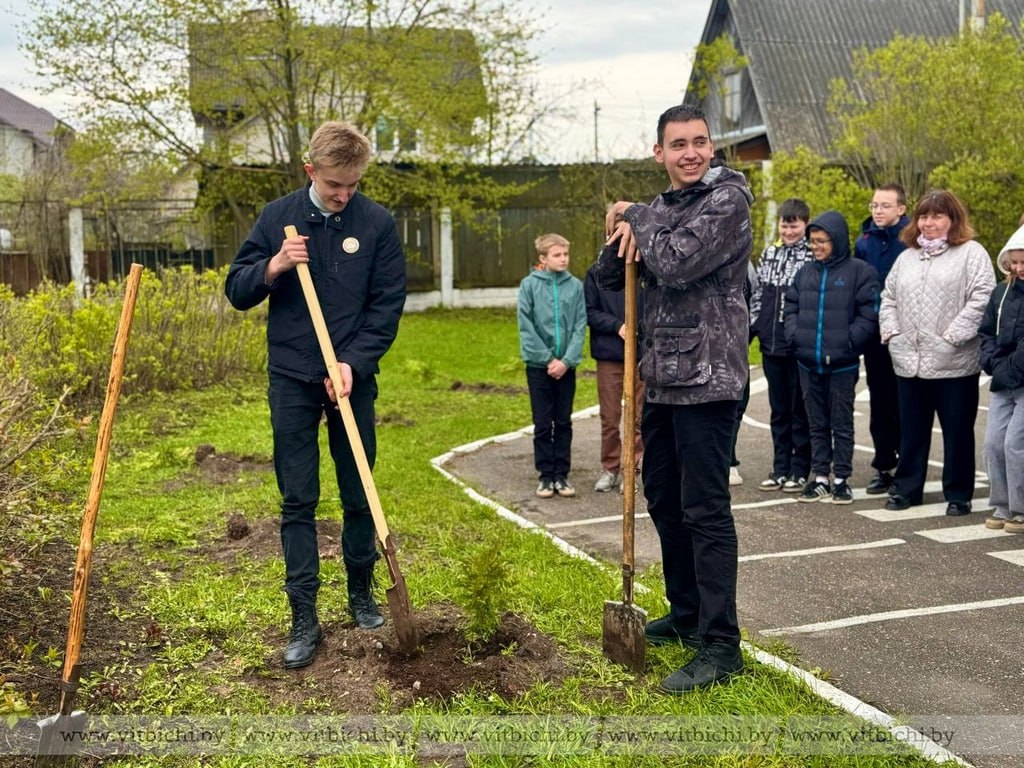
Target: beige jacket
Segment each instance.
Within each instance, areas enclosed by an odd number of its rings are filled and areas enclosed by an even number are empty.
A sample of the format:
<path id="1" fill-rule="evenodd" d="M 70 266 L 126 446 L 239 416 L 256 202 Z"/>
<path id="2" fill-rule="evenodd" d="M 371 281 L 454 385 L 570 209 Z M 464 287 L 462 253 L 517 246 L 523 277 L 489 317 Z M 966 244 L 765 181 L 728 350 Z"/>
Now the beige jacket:
<path id="1" fill-rule="evenodd" d="M 900 254 L 887 278 L 881 296 L 879 319 L 882 341 L 887 341 L 895 372 L 898 376 L 928 379 L 953 378 L 975 374 L 980 371 L 978 330 L 989 298 L 996 284 L 992 262 L 985 248 L 973 240 L 930 258 L 919 248 L 908 248 Z"/>

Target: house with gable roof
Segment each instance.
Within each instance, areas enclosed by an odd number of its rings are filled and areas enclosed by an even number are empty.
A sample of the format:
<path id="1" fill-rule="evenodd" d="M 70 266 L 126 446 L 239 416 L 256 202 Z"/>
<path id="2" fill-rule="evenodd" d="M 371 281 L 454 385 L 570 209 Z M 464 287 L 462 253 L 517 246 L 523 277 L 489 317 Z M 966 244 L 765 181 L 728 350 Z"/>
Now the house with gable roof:
<path id="1" fill-rule="evenodd" d="M 51 150 L 56 142 L 58 127 L 67 127 L 47 110 L 37 107 L 8 91 L 0 87 L 0 173 L 22 176 L 31 169 L 38 158 Z"/>
<path id="2" fill-rule="evenodd" d="M 776 151 L 792 152 L 802 144 L 822 156 L 829 157 L 834 133 L 827 107 L 832 80 L 852 80 L 854 50 L 872 50 L 886 46 L 895 36 L 950 37 L 965 25 L 983 23 L 985 14 L 1000 13 L 1017 29 L 1024 14 L 1024 0 L 831 0 L 712 0 L 700 43 L 708 44 L 726 34 L 748 62 L 747 67 L 723 72 L 720 87 L 712 87 L 704 98 L 698 98 L 696 80 L 692 74 L 684 100 L 702 105 L 717 149 L 732 149 L 740 160 L 767 160 Z"/>

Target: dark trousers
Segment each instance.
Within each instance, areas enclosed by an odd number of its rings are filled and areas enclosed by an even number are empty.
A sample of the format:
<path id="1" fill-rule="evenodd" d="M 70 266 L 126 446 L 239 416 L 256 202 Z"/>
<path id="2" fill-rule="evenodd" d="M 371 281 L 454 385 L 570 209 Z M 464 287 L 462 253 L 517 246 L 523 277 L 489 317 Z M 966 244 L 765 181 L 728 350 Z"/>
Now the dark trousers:
<path id="1" fill-rule="evenodd" d="M 737 401 L 721 401 L 702 404 L 673 406 L 645 403 L 642 427 L 645 451 L 642 471 L 647 507 L 660 539 L 667 598 L 673 620 L 682 627 L 696 626 L 706 641 L 739 644 L 736 593 L 738 547 L 728 483 L 730 451 Z"/>
<path id="2" fill-rule="evenodd" d="M 740 426 L 744 415 L 749 403 L 750 393 L 750 381 L 748 376 L 741 399 L 737 403 L 735 415 L 735 423 L 731 442 L 730 467 L 738 467 L 740 463 L 736 451 Z"/>
<path id="3" fill-rule="evenodd" d="M 345 565 L 356 569 L 370 565 L 377 559 L 374 525 L 340 414 L 328 398 L 323 384 L 305 382 L 271 372 L 268 392 L 273 432 L 275 474 L 282 497 L 281 538 L 285 562 L 285 589 L 291 599 L 303 602 L 315 602 L 319 586 L 319 556 L 315 515 L 320 496 L 320 470 L 319 424 L 326 413 L 329 450 L 333 459 L 343 509 L 342 552 Z M 374 418 L 375 381 L 355 378 L 350 400 L 369 465 L 373 467 L 376 451 Z"/>
<path id="4" fill-rule="evenodd" d="M 804 478 L 808 476 L 811 460 L 810 439 L 807 412 L 801 388 L 798 365 L 794 357 L 787 356 L 765 355 L 762 360 L 764 374 L 767 381 L 770 412 L 770 423 L 774 455 L 772 477 L 787 477 Z"/>
<path id="5" fill-rule="evenodd" d="M 875 452 L 871 465 L 875 470 L 891 472 L 897 465 L 900 442 L 900 430 L 899 399 L 897 381 L 888 347 L 876 340 L 869 345 L 863 356 L 865 365 L 870 407 L 869 428 Z"/>
<path id="6" fill-rule="evenodd" d="M 572 422 L 571 417 L 576 385 L 576 370 L 571 368 L 559 380 L 549 376 L 545 368 L 527 366 L 526 370 L 534 429 L 534 451 L 535 467 L 541 479 L 551 480 L 567 477 L 571 467 Z"/>
<path id="7" fill-rule="evenodd" d="M 979 373 L 968 376 L 942 379 L 898 378 L 901 426 L 900 459 L 890 493 L 906 497 L 914 504 L 921 504 L 926 475 L 934 418 L 938 416 L 943 442 L 943 460 L 942 483 L 946 501 L 966 502 L 972 500 L 975 481 L 975 443 L 974 426 L 979 404 Z"/>
<path id="8" fill-rule="evenodd" d="M 819 373 L 800 367 L 800 380 L 805 400 L 809 423 L 812 457 L 811 465 L 812 475 L 828 476 L 831 470 L 836 479 L 849 479 L 852 474 L 854 446 L 854 401 L 856 384 L 859 377 L 859 369 L 855 368 L 843 371 Z"/>

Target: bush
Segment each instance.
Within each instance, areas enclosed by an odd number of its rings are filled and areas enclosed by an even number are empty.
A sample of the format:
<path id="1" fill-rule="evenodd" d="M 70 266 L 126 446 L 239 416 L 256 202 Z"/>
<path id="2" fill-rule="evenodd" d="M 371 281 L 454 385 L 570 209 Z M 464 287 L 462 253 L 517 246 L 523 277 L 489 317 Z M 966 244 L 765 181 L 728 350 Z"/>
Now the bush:
<path id="1" fill-rule="evenodd" d="M 134 393 L 199 388 L 266 369 L 265 307 L 242 313 L 232 309 L 222 291 L 227 269 L 199 273 L 185 268 L 143 273 L 125 366 L 123 393 Z M 77 300 L 72 287 L 46 284 L 21 300 L 0 285 L 0 357 L 12 358 L 14 370 L 51 398 L 70 387 L 75 400 L 94 402 L 102 399 L 109 373 L 112 348 L 125 292 L 122 283 L 101 284 L 89 300 Z"/>

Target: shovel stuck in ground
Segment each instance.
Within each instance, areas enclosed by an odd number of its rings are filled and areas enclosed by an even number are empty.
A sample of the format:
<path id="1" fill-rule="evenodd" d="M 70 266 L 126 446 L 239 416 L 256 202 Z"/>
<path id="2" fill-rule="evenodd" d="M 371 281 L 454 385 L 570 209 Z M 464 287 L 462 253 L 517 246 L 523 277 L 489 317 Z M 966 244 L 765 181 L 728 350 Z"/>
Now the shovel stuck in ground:
<path id="1" fill-rule="evenodd" d="M 636 262 L 626 263 L 625 302 L 625 326 L 623 396 L 624 404 L 622 452 L 623 498 L 623 601 L 605 601 L 603 621 L 603 651 L 607 658 L 636 672 L 642 672 L 645 667 L 645 641 L 646 611 L 633 604 L 634 560 L 635 477 L 636 465 L 635 440 L 636 409 L 635 380 L 637 367 L 636 352 L 637 296 Z"/>
<path id="2" fill-rule="evenodd" d="M 339 409 L 367 500 L 392 584 L 386 591 L 388 606 L 395 629 L 400 649 L 407 652 L 414 650 L 419 642 L 412 618 L 411 606 L 405 581 L 397 563 L 395 547 L 380 502 L 349 399 L 340 395 L 343 390 L 341 376 L 334 350 L 307 264 L 299 263 L 296 268 L 327 370 L 335 392 Z M 285 226 L 285 237 L 290 238 L 299 236 L 295 226 Z"/>
<path id="3" fill-rule="evenodd" d="M 34 765 L 38 768 L 65 764 L 73 753 L 75 731 L 82 731 L 87 717 L 82 710 L 73 710 L 80 674 L 79 658 L 85 632 L 86 600 L 91 567 L 94 531 L 102 494 L 114 418 L 122 382 L 125 359 L 143 267 L 133 263 L 126 284 L 125 296 L 115 338 L 110 372 L 100 421 L 88 495 L 83 515 L 73 583 L 72 601 L 67 641 L 60 690 L 58 712 L 38 722 L 40 740 Z"/>

